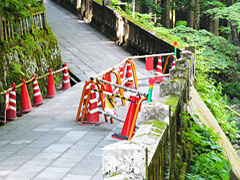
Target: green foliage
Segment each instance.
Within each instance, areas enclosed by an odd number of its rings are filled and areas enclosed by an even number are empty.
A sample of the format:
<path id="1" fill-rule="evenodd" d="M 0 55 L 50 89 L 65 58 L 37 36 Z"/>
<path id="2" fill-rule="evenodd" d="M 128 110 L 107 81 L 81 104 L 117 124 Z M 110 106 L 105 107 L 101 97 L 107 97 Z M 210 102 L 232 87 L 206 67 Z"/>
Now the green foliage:
<path id="1" fill-rule="evenodd" d="M 215 18 L 216 19 L 220 19 L 218 18 L 229 20 L 227 21 L 231 21 L 236 25 L 240 26 L 240 2 L 238 2 L 232 5 L 233 6 L 226 7 L 222 7 L 210 9 L 206 12 L 209 14 L 213 14 Z"/>
<path id="2" fill-rule="evenodd" d="M 120 4 L 123 3 L 119 0 L 112 0 L 112 5 L 114 8 L 120 10 L 118 11 L 122 11 L 121 6 L 120 8 Z"/>
<path id="3" fill-rule="evenodd" d="M 219 34 L 226 39 L 228 39 L 228 37 L 231 33 L 231 31 L 230 27 L 221 26 L 217 29 L 219 30 Z"/>
<path id="4" fill-rule="evenodd" d="M 184 21 L 180 20 L 182 21 L 177 21 L 176 24 L 176 26 L 182 26 L 180 25 L 187 26 L 187 21 Z"/>
<path id="5" fill-rule="evenodd" d="M 199 0 L 196 2 L 197 1 L 181 0 L 173 0 L 170 2 L 170 6 L 175 9 L 177 10 L 186 11 L 193 10 L 194 12 L 194 8 L 195 4 L 192 3 L 198 3 L 200 5 L 201 9 L 201 11 L 205 11 L 212 8 L 216 7 L 220 7 L 224 6 L 224 3 L 219 1 L 220 0 Z"/>
<path id="6" fill-rule="evenodd" d="M 136 1 L 136 4 L 143 7 L 147 7 L 151 9 L 151 13 L 157 16 L 157 17 L 161 17 L 162 9 L 163 8 L 159 5 L 154 2 L 156 1 L 146 0 L 142 0 L 140 1 Z"/>
<path id="7" fill-rule="evenodd" d="M 190 172 L 187 176 L 188 179 L 198 179 L 196 180 L 203 179 L 222 180 L 230 179 L 230 172 L 231 168 L 229 164 L 225 158 L 224 155 L 219 153 L 219 154 L 212 151 L 209 153 L 205 153 L 193 159 L 193 163 L 195 164 L 191 166 L 191 174 Z"/>
<path id="8" fill-rule="evenodd" d="M 42 6 L 42 5 L 39 1 L 35 0 L 0 0 L 0 13 L 9 19 L 13 19 L 13 17 L 18 19 L 23 18 L 25 18 L 29 16 L 30 6 L 33 7 L 35 7 Z"/>
<path id="9" fill-rule="evenodd" d="M 204 102 L 208 107 L 212 113 L 227 136 L 230 140 L 233 140 L 239 137 L 237 128 L 235 122 L 230 122 L 231 116 L 227 110 L 226 110 L 225 106 L 227 103 L 227 98 L 226 96 L 222 96 L 222 90 L 221 83 L 219 83 L 216 87 L 214 80 L 209 78 L 206 73 L 205 64 L 204 62 L 198 60 L 196 64 L 197 71 L 196 78 L 196 82 L 195 84 L 199 94 Z"/>
<path id="10" fill-rule="evenodd" d="M 12 73 L 15 73 L 16 75 L 20 75 L 19 74 L 23 76 L 25 75 L 22 71 L 22 69 L 20 68 L 22 68 L 20 64 L 15 63 L 11 63 L 10 66 L 11 66 L 10 69 L 12 69 Z"/>
<path id="11" fill-rule="evenodd" d="M 236 60 L 236 52 L 240 50 L 239 47 L 234 46 L 222 37 L 215 36 L 211 33 L 205 30 L 198 31 L 191 28 L 182 26 L 179 26 L 172 30 L 171 31 L 172 34 L 178 36 L 182 40 L 187 43 L 196 46 L 196 80 L 195 84 L 199 94 L 214 116 L 217 120 L 223 130 L 230 140 L 233 140 L 239 137 L 237 128 L 235 123 L 230 121 L 231 116 L 224 106 L 227 102 L 227 97 L 222 95 L 224 91 L 224 93 L 232 97 L 240 97 L 238 92 L 240 79 L 240 74 L 237 70 L 237 63 L 232 60 Z"/>
<path id="12" fill-rule="evenodd" d="M 150 20 L 153 18 L 153 14 L 151 13 L 147 14 L 137 13 L 136 11 L 135 16 L 135 18 L 140 22 L 143 24 L 147 24 L 148 26 L 153 27 L 154 26 L 154 22 Z"/>
<path id="13" fill-rule="evenodd" d="M 236 85 L 230 85 L 233 83 L 240 83 L 240 75 L 238 71 L 238 66 L 236 57 L 236 53 L 240 51 L 240 47 L 235 46 L 227 41 L 224 37 L 216 36 L 209 32 L 205 30 L 200 30 L 198 31 L 191 28 L 182 26 L 179 26 L 171 30 L 171 34 L 179 37 L 183 41 L 191 45 L 196 46 L 197 52 L 197 57 L 198 63 L 201 63 L 202 65 L 200 70 L 203 71 L 209 75 L 215 75 L 211 77 L 222 83 L 223 88 L 223 92 L 231 97 L 240 97 L 239 93 L 233 89 Z M 232 92 L 229 91 L 229 84 Z M 228 83 L 228 86 L 225 85 Z"/>
<path id="14" fill-rule="evenodd" d="M 207 128 L 204 124 L 199 126 L 195 122 L 191 121 L 190 120 L 191 130 L 187 131 L 183 131 L 182 133 L 184 141 L 188 140 L 192 142 L 193 148 L 193 157 L 191 158 L 191 162 L 190 173 L 187 174 L 187 178 L 190 179 L 197 179 L 195 180 L 204 179 L 211 179 L 222 180 L 229 179 L 230 177 L 230 172 L 231 168 L 230 164 L 225 157 L 222 151 L 222 148 L 217 144 L 217 140 L 219 139 L 210 128 Z M 194 120 L 199 122 L 199 120 L 196 115 Z"/>

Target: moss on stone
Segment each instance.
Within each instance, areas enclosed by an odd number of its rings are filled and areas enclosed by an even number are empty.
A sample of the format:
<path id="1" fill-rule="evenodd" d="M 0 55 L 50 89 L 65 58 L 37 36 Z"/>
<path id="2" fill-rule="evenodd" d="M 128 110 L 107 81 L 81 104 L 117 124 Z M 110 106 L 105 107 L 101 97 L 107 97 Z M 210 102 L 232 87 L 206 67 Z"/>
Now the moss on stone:
<path id="1" fill-rule="evenodd" d="M 118 176 L 116 175 L 122 174 L 122 172 L 119 172 L 115 173 L 109 176 L 111 177 Z"/>
<path id="2" fill-rule="evenodd" d="M 171 83 L 180 82 L 182 85 L 185 81 L 185 80 L 181 78 L 176 78 L 170 81 L 167 82 Z"/>
<path id="3" fill-rule="evenodd" d="M 62 62 L 60 54 L 58 47 L 56 38 L 48 26 L 44 30 L 40 30 L 36 29 L 33 34 L 26 34 L 7 41 L 0 41 L 0 84 L 1 82 L 0 90 L 1 92 L 11 87 L 12 83 L 20 84 L 23 78 L 27 80 L 31 79 L 33 74 L 40 76 L 44 74 L 48 73 L 50 67 L 53 71 L 62 68 Z M 42 94 L 45 94 L 47 91 L 47 76 L 46 78 L 39 80 L 38 83 Z M 21 88 L 17 88 L 17 109 L 20 110 L 20 104 Z M 54 75 L 55 86 L 57 86 L 61 79 L 61 72 Z M 33 86 L 30 82 L 27 86 L 30 98 L 33 98 Z M 4 103 L 4 96 L 0 96 L 0 101 L 1 107 Z M 3 114 L 3 109 L 2 107 L 0 113 Z"/>
<path id="4" fill-rule="evenodd" d="M 153 125 L 153 127 L 156 127 L 162 130 L 167 126 L 167 123 L 159 121 L 155 120 L 157 121 L 148 121 L 142 124 L 151 125 Z"/>
<path id="5" fill-rule="evenodd" d="M 170 95 L 164 102 L 163 100 L 163 104 L 170 105 L 171 107 L 171 111 L 174 112 L 178 104 L 179 98 L 179 96 L 175 95 Z"/>
<path id="6" fill-rule="evenodd" d="M 102 5 L 102 1 L 100 0 L 95 0 L 93 1 L 99 4 Z"/>

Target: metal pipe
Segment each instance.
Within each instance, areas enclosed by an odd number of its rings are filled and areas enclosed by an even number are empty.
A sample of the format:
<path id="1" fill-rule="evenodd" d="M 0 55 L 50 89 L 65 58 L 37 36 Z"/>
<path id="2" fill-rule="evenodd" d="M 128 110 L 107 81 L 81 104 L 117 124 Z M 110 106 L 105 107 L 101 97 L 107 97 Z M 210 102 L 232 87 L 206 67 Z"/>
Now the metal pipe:
<path id="1" fill-rule="evenodd" d="M 165 56 L 174 55 L 174 53 L 163 53 L 159 54 L 155 54 L 149 55 L 144 55 L 130 56 L 129 59 L 136 59 L 143 58 L 152 57 Z"/>
<path id="2" fill-rule="evenodd" d="M 106 84 L 111 84 L 109 85 L 115 86 L 124 90 L 125 90 L 135 93 L 142 95 L 146 97 L 147 95 L 148 94 L 139 91 L 135 89 L 128 88 L 114 83 L 111 83 L 111 82 L 99 79 L 98 78 L 99 81 Z"/>
<path id="3" fill-rule="evenodd" d="M 156 77 L 167 77 L 171 75 L 169 74 L 161 74 L 163 75 L 159 75 L 147 76 L 139 78 L 137 79 L 139 80 L 148 79 Z"/>
<path id="4" fill-rule="evenodd" d="M 102 111 L 104 110 L 99 110 L 99 113 L 101 113 L 105 115 L 109 116 L 114 119 L 122 123 L 125 123 L 125 120 L 116 116 L 115 116 L 110 113 Z M 139 128 L 139 126 L 137 125 L 134 126 L 137 128 Z"/>
<path id="5" fill-rule="evenodd" d="M 120 122 L 124 123 L 125 121 L 122 119 L 118 117 L 113 115 L 110 113 L 106 112 L 102 110 L 99 110 L 99 113 L 101 113 L 105 115 L 109 116 L 114 119 Z"/>
<path id="6" fill-rule="evenodd" d="M 123 64 L 129 59 L 131 58 L 126 57 L 128 58 L 126 58 L 122 61 L 116 65 L 107 69 L 108 70 L 103 71 L 100 73 L 90 78 L 90 79 L 94 80 L 93 79 L 99 78 L 97 77 L 102 76 L 107 73 L 117 68 Z"/>
<path id="7" fill-rule="evenodd" d="M 160 54 L 144 55 L 131 56 L 127 57 L 122 61 L 116 65 L 112 67 L 111 67 L 104 71 L 100 73 L 95 76 L 91 77 L 92 80 L 98 78 L 96 77 L 102 76 L 102 75 L 107 73 L 111 71 L 112 70 L 116 69 L 117 68 L 121 65 L 125 63 L 128 59 L 134 59 L 145 58 L 150 57 L 165 56 L 174 55 L 174 53 L 162 53 Z"/>

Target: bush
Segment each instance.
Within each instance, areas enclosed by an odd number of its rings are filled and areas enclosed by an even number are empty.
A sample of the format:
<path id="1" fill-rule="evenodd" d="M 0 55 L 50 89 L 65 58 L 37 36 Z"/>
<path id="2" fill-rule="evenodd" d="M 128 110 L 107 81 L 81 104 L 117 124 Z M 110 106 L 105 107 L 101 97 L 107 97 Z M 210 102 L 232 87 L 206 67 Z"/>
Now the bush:
<path id="1" fill-rule="evenodd" d="M 193 156 L 191 159 L 190 173 L 187 173 L 187 179 L 194 179 L 198 180 L 209 179 L 223 180 L 230 179 L 230 174 L 231 166 L 229 162 L 224 155 L 223 152 L 222 148 L 217 144 L 217 140 L 219 139 L 210 128 L 207 128 L 204 124 L 199 126 L 195 122 L 191 121 L 190 120 L 191 130 L 187 132 L 183 132 L 183 138 L 188 140 L 192 142 L 193 148 Z M 198 116 L 194 117 L 199 122 L 200 122 Z M 194 119 L 191 116 L 190 119 Z"/>
<path id="2" fill-rule="evenodd" d="M 184 21 L 180 20 L 182 21 L 177 21 L 176 24 L 176 26 L 182 26 L 180 25 L 184 26 L 187 26 L 187 21 Z"/>

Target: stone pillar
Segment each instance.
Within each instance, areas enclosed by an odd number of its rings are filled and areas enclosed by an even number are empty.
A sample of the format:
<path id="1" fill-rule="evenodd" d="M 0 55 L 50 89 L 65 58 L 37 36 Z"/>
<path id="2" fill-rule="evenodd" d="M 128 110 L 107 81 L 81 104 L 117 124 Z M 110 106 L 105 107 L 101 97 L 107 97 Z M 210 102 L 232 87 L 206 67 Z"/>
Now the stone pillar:
<path id="1" fill-rule="evenodd" d="M 150 102 L 147 104 L 142 106 L 141 115 L 143 123 L 144 123 L 151 120 L 155 120 L 163 122 L 167 124 L 169 124 L 169 119 L 170 109 L 169 105 L 166 105 L 160 102 Z"/>
<path id="2" fill-rule="evenodd" d="M 186 81 L 182 79 L 175 79 L 170 81 L 164 82 L 163 81 L 160 85 L 160 97 L 164 97 L 170 95 L 174 95 L 181 96 L 182 90 L 184 89 Z M 180 71 L 182 70 L 181 68 Z"/>
<path id="3" fill-rule="evenodd" d="M 101 0 L 104 1 L 104 5 L 112 5 L 112 0 Z"/>
<path id="4" fill-rule="evenodd" d="M 103 175 L 104 179 L 111 179 L 111 177 L 117 176 L 118 178 L 121 177 L 122 179 L 127 178 L 127 179 L 131 177 L 134 179 L 138 179 L 141 180 L 145 179 L 146 175 L 146 159 L 147 161 L 146 152 L 146 148 L 143 147 L 135 143 L 134 143 L 127 141 L 121 141 L 104 147 L 102 151 L 103 155 L 102 161 L 102 165 Z"/>
<path id="5" fill-rule="evenodd" d="M 188 51 L 190 51 L 192 53 L 192 57 L 190 63 L 190 78 L 191 76 L 190 81 L 190 85 L 192 85 L 192 83 L 195 77 L 195 67 L 196 53 L 196 47 L 194 46 L 185 46 L 185 50 Z"/>

